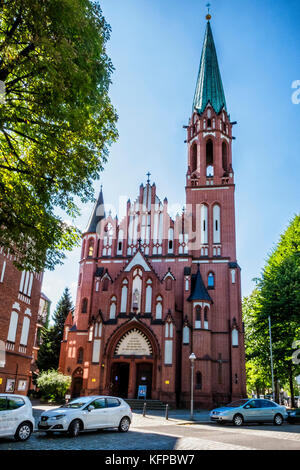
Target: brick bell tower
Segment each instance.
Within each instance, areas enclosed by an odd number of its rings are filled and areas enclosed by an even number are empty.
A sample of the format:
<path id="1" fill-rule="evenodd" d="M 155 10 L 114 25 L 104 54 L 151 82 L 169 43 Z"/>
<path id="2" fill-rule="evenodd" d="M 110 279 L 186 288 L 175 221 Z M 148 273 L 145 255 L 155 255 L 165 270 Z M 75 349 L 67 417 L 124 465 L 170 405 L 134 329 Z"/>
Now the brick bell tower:
<path id="1" fill-rule="evenodd" d="M 188 168 L 186 178 L 186 223 L 189 234 L 189 253 L 192 257 L 191 279 L 192 291 L 186 298 L 184 311 L 191 312 L 184 318 L 184 325 L 190 327 L 191 339 L 187 348 L 183 341 L 182 368 L 189 363 L 188 356 L 193 351 L 196 356 L 195 370 L 196 378 L 195 401 L 201 403 L 221 403 L 235 398 L 246 397 L 244 340 L 241 305 L 240 270 L 236 258 L 235 217 L 235 203 L 234 198 L 235 188 L 232 161 L 232 128 L 235 122 L 231 122 L 227 107 L 210 21 L 211 17 L 208 13 L 205 34 L 191 117 L 187 127 Z M 182 398 L 188 397 L 188 384 L 183 377 L 182 388 Z M 188 271 L 185 281 L 189 280 Z"/>

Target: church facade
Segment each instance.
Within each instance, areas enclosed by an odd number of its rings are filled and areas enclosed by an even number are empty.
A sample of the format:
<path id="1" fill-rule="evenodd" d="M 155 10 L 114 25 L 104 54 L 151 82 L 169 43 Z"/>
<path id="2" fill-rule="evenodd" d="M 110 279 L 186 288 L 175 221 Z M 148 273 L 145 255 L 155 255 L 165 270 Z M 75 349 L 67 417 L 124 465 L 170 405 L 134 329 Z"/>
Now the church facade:
<path id="1" fill-rule="evenodd" d="M 157 194 L 156 186 L 148 181 L 140 186 L 138 196 L 135 201 L 127 203 L 127 213 L 122 221 L 105 214 L 102 188 L 87 228 L 83 235 L 76 305 L 74 316 L 70 313 L 66 321 L 60 357 L 60 371 L 72 376 L 72 396 L 99 394 L 110 394 L 127 398 L 136 398 L 141 395 L 149 399 L 158 399 L 176 406 L 189 406 L 192 379 L 195 406 L 205 408 L 246 396 L 244 337 L 241 309 L 240 269 L 236 258 L 234 180 L 232 161 L 232 124 L 227 108 L 209 16 L 204 41 L 191 118 L 186 128 L 187 140 L 186 204 L 182 214 L 173 219 L 169 216 L 167 199 L 161 200 Z M 193 352 L 196 356 L 192 376 L 190 356 Z"/>

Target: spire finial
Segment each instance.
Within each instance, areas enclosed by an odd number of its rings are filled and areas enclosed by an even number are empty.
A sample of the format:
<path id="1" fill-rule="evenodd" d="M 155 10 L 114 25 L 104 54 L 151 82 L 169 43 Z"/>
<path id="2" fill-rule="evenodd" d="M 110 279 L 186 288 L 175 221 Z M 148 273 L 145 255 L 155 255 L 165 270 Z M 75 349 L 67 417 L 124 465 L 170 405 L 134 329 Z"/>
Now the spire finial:
<path id="1" fill-rule="evenodd" d="M 211 19 L 210 10 L 211 4 L 209 3 L 208 2 L 206 6 L 208 10 L 208 14 L 206 15 L 206 19 L 209 21 Z"/>
<path id="2" fill-rule="evenodd" d="M 150 179 L 151 173 L 149 172 L 145 175 L 148 177 L 147 182 L 147 184 L 150 184 Z"/>

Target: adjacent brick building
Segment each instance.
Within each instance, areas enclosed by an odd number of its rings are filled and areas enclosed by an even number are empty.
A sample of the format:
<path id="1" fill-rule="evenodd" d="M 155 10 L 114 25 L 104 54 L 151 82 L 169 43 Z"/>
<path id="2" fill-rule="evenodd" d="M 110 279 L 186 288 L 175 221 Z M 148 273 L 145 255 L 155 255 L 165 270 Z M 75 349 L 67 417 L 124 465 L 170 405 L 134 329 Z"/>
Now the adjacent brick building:
<path id="1" fill-rule="evenodd" d="M 194 397 L 196 406 L 207 407 L 246 395 L 245 377 L 244 337 L 241 310 L 240 269 L 236 258 L 234 185 L 234 175 L 232 163 L 232 124 L 228 113 L 210 23 L 208 18 L 191 119 L 187 126 L 187 146 L 186 203 L 185 210 L 173 220 L 168 213 L 168 201 L 158 198 L 155 184 L 148 181 L 140 186 L 138 198 L 127 203 L 127 214 L 122 221 L 105 214 L 102 189 L 83 238 L 79 272 L 77 298 L 74 319 L 70 313 L 66 321 L 60 357 L 60 370 L 72 376 L 72 395 L 103 393 L 135 398 L 142 392 L 141 386 L 146 386 L 146 398 L 160 399 L 173 404 L 187 405 L 190 399 L 191 381 L 191 366 L 189 357 L 193 352 L 196 356 L 194 371 Z"/>
<path id="2" fill-rule="evenodd" d="M 0 357 L 0 392 L 8 392 L 26 395 L 31 385 L 32 376 L 31 365 L 33 358 L 33 350 L 35 339 L 43 273 L 39 274 L 23 271 L 19 271 L 13 264 L 14 259 L 11 255 L 6 253 L 0 247 Z"/>

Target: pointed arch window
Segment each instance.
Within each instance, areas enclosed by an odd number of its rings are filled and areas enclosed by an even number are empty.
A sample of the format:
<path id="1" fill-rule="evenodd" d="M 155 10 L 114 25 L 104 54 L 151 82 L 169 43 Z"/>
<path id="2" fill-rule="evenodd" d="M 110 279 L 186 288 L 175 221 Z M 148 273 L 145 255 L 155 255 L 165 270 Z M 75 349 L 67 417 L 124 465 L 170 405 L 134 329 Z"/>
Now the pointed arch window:
<path id="1" fill-rule="evenodd" d="M 88 257 L 93 257 L 94 251 L 94 240 L 92 239 L 89 240 L 88 249 Z"/>
<path id="2" fill-rule="evenodd" d="M 209 311 L 208 307 L 205 307 L 204 310 L 204 329 L 209 329 L 208 324 L 208 311 Z"/>
<path id="3" fill-rule="evenodd" d="M 222 164 L 224 172 L 227 173 L 228 171 L 228 155 L 227 146 L 225 142 L 223 142 L 222 145 Z"/>
<path id="4" fill-rule="evenodd" d="M 191 171 L 193 172 L 197 170 L 197 145 L 195 142 L 192 146 L 191 151 Z"/>
<path id="5" fill-rule="evenodd" d="M 104 291 L 108 291 L 109 285 L 109 278 L 107 277 L 105 277 L 102 282 L 102 290 Z"/>
<path id="6" fill-rule="evenodd" d="M 128 285 L 128 281 L 126 280 L 124 280 L 122 285 L 121 298 L 121 311 L 122 313 L 126 313 L 127 311 L 127 303 Z"/>
<path id="7" fill-rule="evenodd" d="M 190 333 L 190 329 L 186 324 L 183 329 L 183 344 L 189 344 Z"/>
<path id="8" fill-rule="evenodd" d="M 173 228 L 169 228 L 168 233 L 168 253 L 173 253 L 174 245 L 174 230 Z"/>
<path id="9" fill-rule="evenodd" d="M 215 285 L 215 277 L 213 273 L 211 271 L 208 275 L 208 288 L 213 289 L 214 289 Z"/>
<path id="10" fill-rule="evenodd" d="M 236 327 L 234 327 L 232 331 L 232 346 L 234 347 L 238 347 L 239 344 L 238 331 Z"/>
<path id="11" fill-rule="evenodd" d="M 209 139 L 206 144 L 206 166 L 212 166 L 214 163 L 214 156 L 213 141 L 210 139 Z"/>
<path id="12" fill-rule="evenodd" d="M 195 388 L 199 390 L 203 389 L 202 388 L 202 375 L 200 371 L 197 371 L 196 374 Z"/>
<path id="13" fill-rule="evenodd" d="M 87 313 L 88 301 L 87 297 L 86 299 L 85 297 L 82 301 L 81 313 Z"/>
<path id="14" fill-rule="evenodd" d="M 164 362 L 167 366 L 172 364 L 173 350 L 173 342 L 174 328 L 173 324 L 169 319 L 166 324 L 165 327 L 165 347 Z"/>
<path id="15" fill-rule="evenodd" d="M 202 203 L 201 208 L 201 243 L 203 244 L 207 244 L 208 242 L 208 209 L 206 205 Z"/>
<path id="16" fill-rule="evenodd" d="M 201 329 L 201 308 L 198 304 L 195 308 L 195 329 Z"/>
<path id="17" fill-rule="evenodd" d="M 116 315 L 116 298 L 114 295 L 111 299 L 110 306 L 109 318 L 111 319 L 115 319 Z"/>
<path id="18" fill-rule="evenodd" d="M 82 364 L 83 362 L 84 355 L 84 351 L 82 347 L 81 346 L 78 350 L 77 355 L 77 364 Z"/>
<path id="19" fill-rule="evenodd" d="M 173 278 L 169 277 L 166 279 L 166 290 L 170 291 L 171 289 L 172 291 L 172 279 Z"/>
<path id="20" fill-rule="evenodd" d="M 217 244 L 221 243 L 221 236 L 220 217 L 220 206 L 217 204 L 216 203 L 213 207 L 213 243 Z"/>
<path id="21" fill-rule="evenodd" d="M 145 309 L 145 313 L 151 313 L 152 311 L 152 283 L 151 279 L 148 279 L 146 285 L 146 298 Z"/>
<path id="22" fill-rule="evenodd" d="M 117 255 L 122 255 L 123 249 L 124 232 L 121 228 L 119 231 L 118 243 L 117 250 Z"/>
<path id="23" fill-rule="evenodd" d="M 162 318 L 162 297 L 160 296 L 159 295 L 156 299 L 156 313 L 155 315 L 157 320 L 161 320 Z"/>

